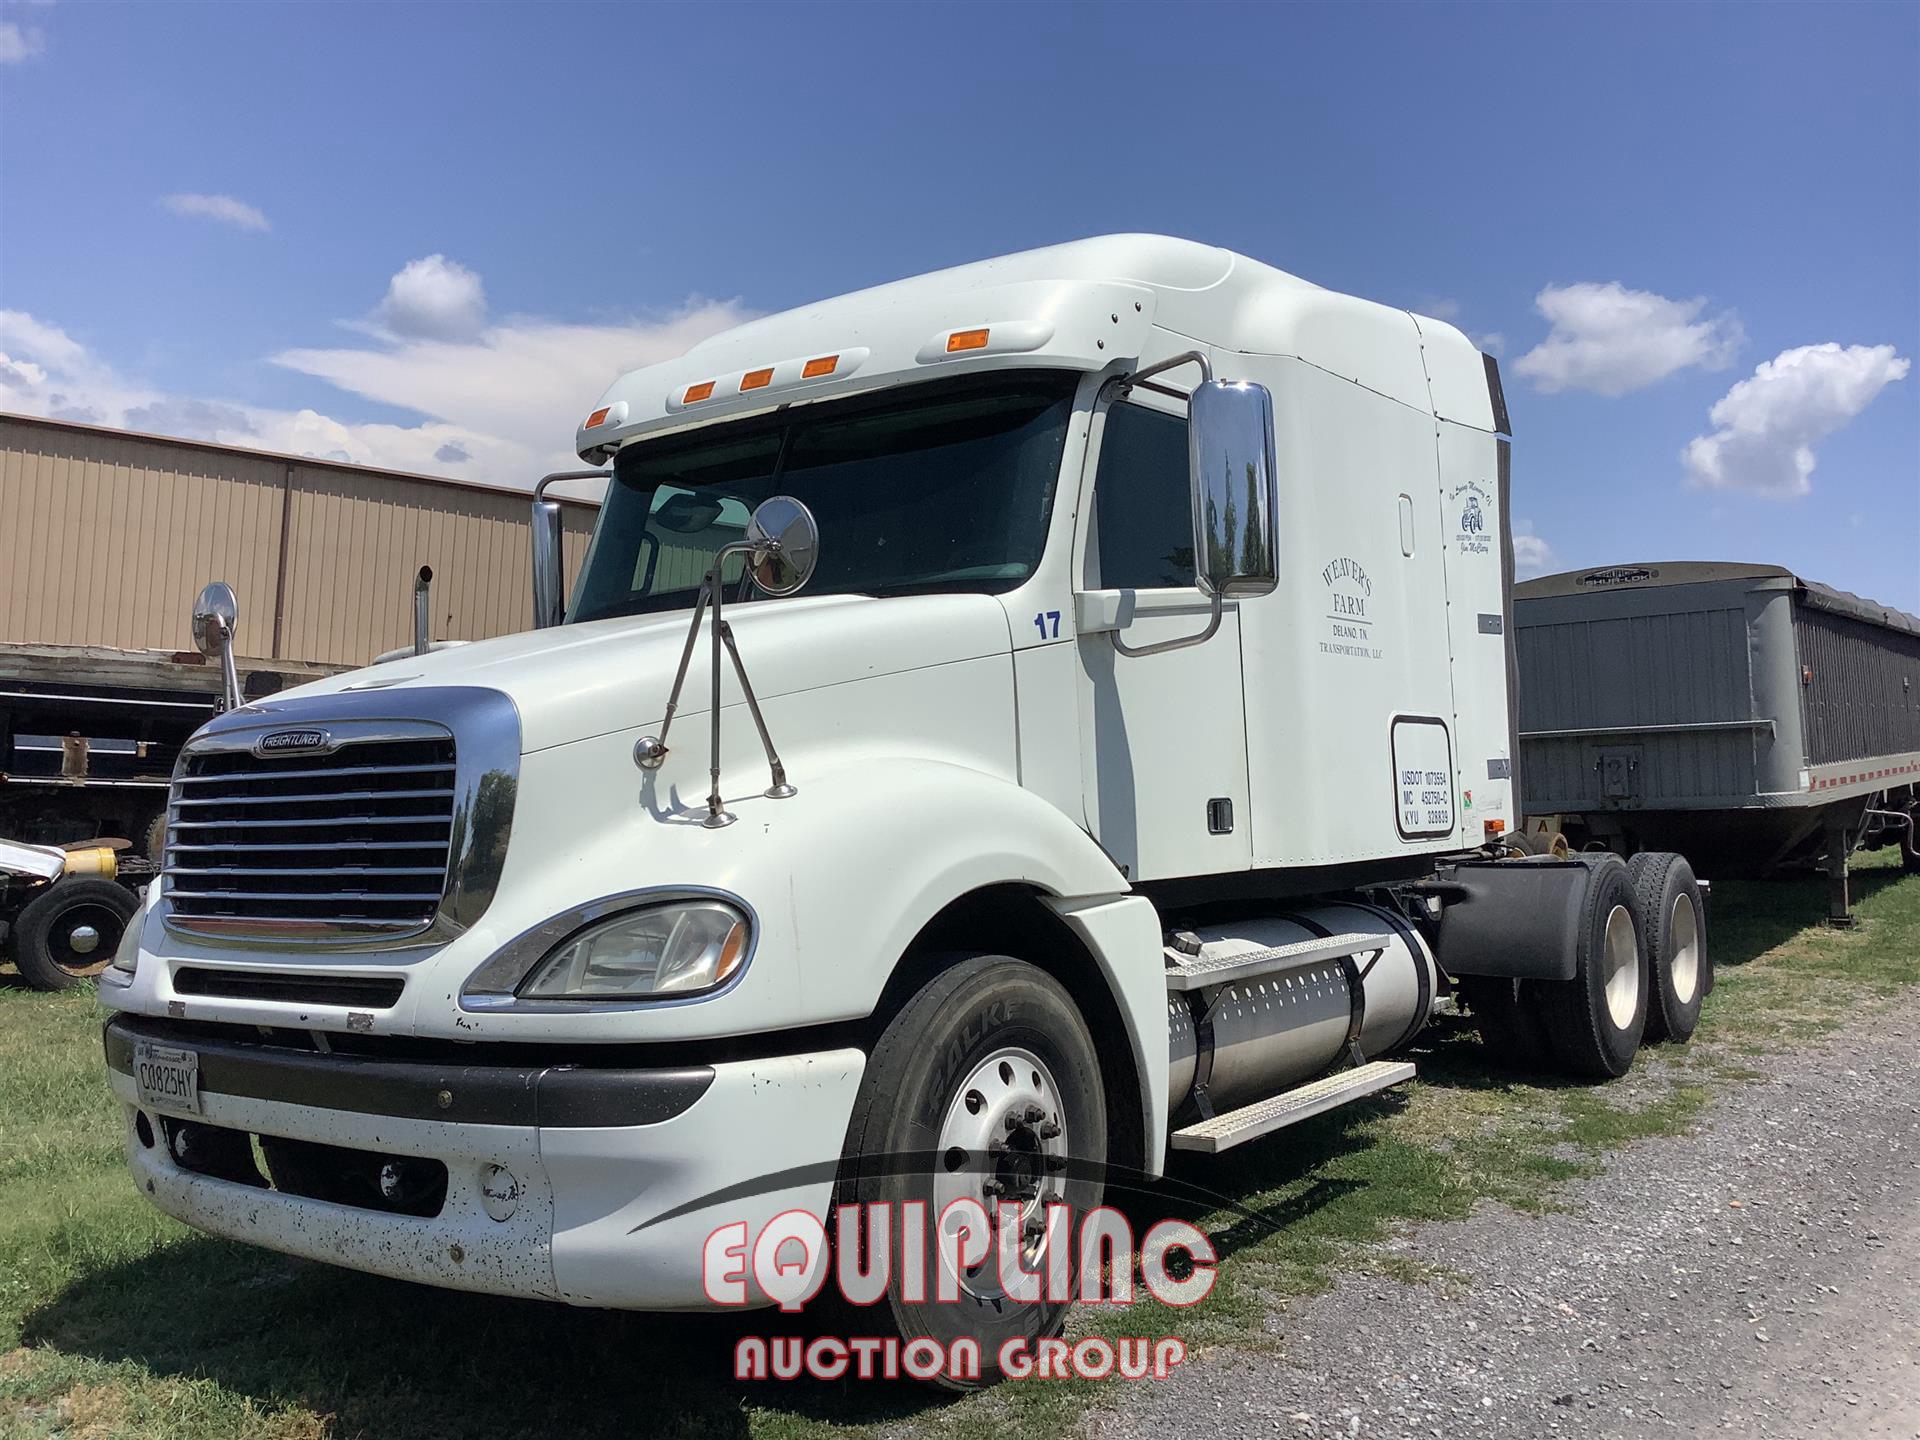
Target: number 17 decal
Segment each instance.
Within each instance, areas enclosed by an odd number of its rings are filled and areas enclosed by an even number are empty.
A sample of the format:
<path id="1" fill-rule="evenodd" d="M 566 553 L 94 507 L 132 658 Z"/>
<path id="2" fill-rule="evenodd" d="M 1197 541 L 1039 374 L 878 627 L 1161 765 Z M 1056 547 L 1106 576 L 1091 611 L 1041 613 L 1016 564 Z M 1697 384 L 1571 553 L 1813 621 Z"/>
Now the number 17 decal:
<path id="1" fill-rule="evenodd" d="M 1061 615 L 1059 611 L 1038 612 L 1033 619 L 1042 639 L 1058 638 Z"/>

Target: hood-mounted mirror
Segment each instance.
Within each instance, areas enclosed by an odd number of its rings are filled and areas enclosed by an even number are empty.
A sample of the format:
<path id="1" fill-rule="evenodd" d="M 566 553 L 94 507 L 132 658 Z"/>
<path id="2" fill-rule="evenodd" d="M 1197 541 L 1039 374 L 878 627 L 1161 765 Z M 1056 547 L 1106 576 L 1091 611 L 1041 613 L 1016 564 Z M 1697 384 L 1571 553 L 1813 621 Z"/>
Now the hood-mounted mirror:
<path id="1" fill-rule="evenodd" d="M 705 827 L 722 828 L 737 818 L 724 809 L 720 791 L 721 652 L 724 646 L 763 744 L 772 778 L 764 796 L 771 799 L 789 798 L 798 791 L 788 782 L 729 627 L 722 615 L 724 562 L 736 553 L 746 556 L 747 577 L 761 593 L 776 598 L 796 594 L 811 578 L 817 565 L 819 535 L 813 515 L 800 500 L 779 494 L 764 501 L 752 512 L 744 539 L 720 546 L 702 584 L 678 668 L 668 699 L 659 736 L 645 736 L 635 745 L 634 760 L 644 770 L 658 770 L 668 754 L 666 740 L 680 696 L 704 612 L 710 603 L 713 614 L 710 789 Z"/>
<path id="2" fill-rule="evenodd" d="M 232 586 L 223 580 L 207 583 L 196 599 L 191 618 L 192 635 L 196 646 L 204 656 L 220 661 L 222 669 L 224 710 L 236 709 L 241 702 L 234 656 L 234 647 L 237 624 L 237 598 Z"/>
<path id="3" fill-rule="evenodd" d="M 769 498 L 756 508 L 749 521 L 744 543 L 750 549 L 749 572 L 756 588 L 770 597 L 784 597 L 796 593 L 810 581 L 818 560 L 818 527 L 809 509 L 799 500 L 783 495 Z"/>

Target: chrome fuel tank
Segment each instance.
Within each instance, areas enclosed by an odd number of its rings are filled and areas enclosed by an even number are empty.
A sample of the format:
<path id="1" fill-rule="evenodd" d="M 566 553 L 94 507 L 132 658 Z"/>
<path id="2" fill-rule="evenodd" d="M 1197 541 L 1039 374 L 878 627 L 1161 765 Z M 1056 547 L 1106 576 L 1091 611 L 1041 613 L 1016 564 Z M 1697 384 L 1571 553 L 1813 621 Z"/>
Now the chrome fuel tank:
<path id="1" fill-rule="evenodd" d="M 1348 966 L 1333 959 L 1298 966 L 1169 999 L 1170 1061 L 1169 1114 L 1179 1111 L 1203 1076 L 1213 1108 L 1226 1109 L 1267 1097 L 1326 1071 L 1342 1058 L 1355 1011 Z M 1208 958 L 1262 950 L 1337 934 L 1362 933 L 1379 939 L 1378 958 L 1363 951 L 1356 959 L 1364 975 L 1359 1047 L 1368 1059 L 1378 1058 L 1412 1039 L 1426 1023 L 1437 989 L 1437 970 L 1428 944 L 1405 919 L 1387 909 L 1350 902 L 1334 902 L 1194 929 Z M 1211 1009 L 1211 1025 L 1200 1020 Z"/>

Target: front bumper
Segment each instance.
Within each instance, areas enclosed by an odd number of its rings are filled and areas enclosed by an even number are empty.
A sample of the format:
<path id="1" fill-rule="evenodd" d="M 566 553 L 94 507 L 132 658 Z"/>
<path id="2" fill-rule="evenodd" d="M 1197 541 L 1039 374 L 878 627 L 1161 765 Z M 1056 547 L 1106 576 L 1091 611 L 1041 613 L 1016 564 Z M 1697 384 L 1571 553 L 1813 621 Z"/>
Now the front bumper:
<path id="1" fill-rule="evenodd" d="M 834 1170 L 865 1064 L 857 1049 L 669 1068 L 619 1069 L 581 1065 L 468 1064 L 308 1051 L 123 1015 L 104 1030 L 110 1080 L 125 1113 L 127 1155 L 137 1185 L 165 1212 L 200 1230 L 314 1260 L 445 1287 L 616 1308 L 676 1310 L 710 1308 L 700 1274 L 703 1242 L 719 1226 L 744 1221 L 750 1236 L 785 1210 L 805 1209 L 826 1220 Z M 420 1216 L 323 1200 L 202 1173 L 175 1161 L 166 1140 L 181 1119 L 236 1132 L 445 1164 L 446 1194 L 436 1213 Z M 139 1104 L 132 1069 L 134 1043 L 143 1039 L 197 1051 L 203 1113 Z M 724 1191 L 716 1203 L 654 1223 L 658 1216 Z"/>

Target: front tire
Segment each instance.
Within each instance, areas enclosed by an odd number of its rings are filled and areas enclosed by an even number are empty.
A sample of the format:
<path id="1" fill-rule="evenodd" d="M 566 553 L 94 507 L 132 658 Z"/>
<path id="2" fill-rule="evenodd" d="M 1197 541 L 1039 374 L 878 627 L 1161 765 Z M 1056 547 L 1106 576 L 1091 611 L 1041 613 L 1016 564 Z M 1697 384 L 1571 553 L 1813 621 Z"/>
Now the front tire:
<path id="1" fill-rule="evenodd" d="M 1067 1203 L 1074 1225 L 1101 1202 L 1100 1180 L 1065 1173 L 1062 1160 L 1105 1160 L 1107 1120 L 1097 1054 L 1085 1021 L 1062 986 L 1039 968 L 1011 957 L 980 954 L 958 958 L 914 995 L 887 1027 L 871 1053 L 849 1127 L 835 1205 L 888 1204 L 895 1232 L 890 1288 L 870 1309 L 886 1318 L 903 1341 L 926 1336 L 946 1350 L 957 1339 L 972 1338 L 980 1350 L 979 1381 L 941 1380 L 948 1388 L 971 1389 L 998 1381 L 997 1355 L 1006 1340 L 1034 1341 L 1060 1333 L 1070 1303 L 1020 1302 L 1001 1290 L 993 1249 L 984 1264 L 958 1277 L 960 1303 L 939 1303 L 939 1246 L 928 1236 L 923 1300 L 905 1298 L 899 1238 L 905 1203 L 920 1201 L 933 1229 L 947 1205 L 968 1194 L 995 1217 L 997 1199 L 1020 1203 L 1023 1235 L 1031 1218 L 1044 1224 L 1046 1203 Z M 931 1167 L 889 1174 L 888 1156 L 930 1155 Z M 1045 1274 L 1044 1233 L 1023 1258 L 1024 1269 Z"/>

